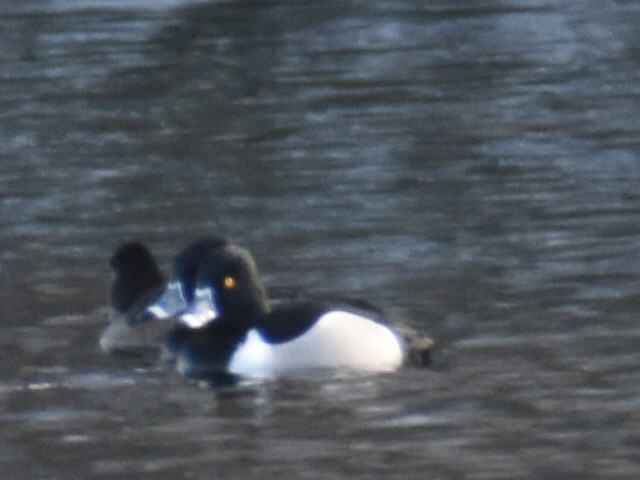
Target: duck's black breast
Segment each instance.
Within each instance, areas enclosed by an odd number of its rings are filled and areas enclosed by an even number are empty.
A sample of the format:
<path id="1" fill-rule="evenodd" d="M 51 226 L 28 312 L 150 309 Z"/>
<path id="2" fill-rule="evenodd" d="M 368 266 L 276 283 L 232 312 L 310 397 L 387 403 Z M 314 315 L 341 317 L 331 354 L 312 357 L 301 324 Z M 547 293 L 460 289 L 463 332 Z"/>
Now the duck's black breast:
<path id="1" fill-rule="evenodd" d="M 240 344 L 246 333 L 228 325 L 220 324 L 212 324 L 199 329 L 194 329 L 182 326 L 176 326 L 168 335 L 165 343 L 165 347 L 173 358 L 180 358 L 189 365 L 192 370 L 197 372 L 224 370 L 238 345 Z"/>

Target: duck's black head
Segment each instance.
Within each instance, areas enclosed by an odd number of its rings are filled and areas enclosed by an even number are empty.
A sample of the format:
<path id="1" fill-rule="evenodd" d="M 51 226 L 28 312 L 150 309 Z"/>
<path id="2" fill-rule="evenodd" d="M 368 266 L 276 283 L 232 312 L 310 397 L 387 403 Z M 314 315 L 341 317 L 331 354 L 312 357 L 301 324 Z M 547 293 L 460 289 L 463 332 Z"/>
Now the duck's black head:
<path id="1" fill-rule="evenodd" d="M 191 244 L 182 251 L 175 259 L 172 277 L 172 282 L 180 282 L 186 302 L 189 303 L 193 300 L 197 281 L 198 272 L 201 264 L 206 257 L 229 244 L 228 240 L 222 237 L 205 237 Z"/>
<path id="2" fill-rule="evenodd" d="M 162 319 L 173 318 L 185 311 L 193 300 L 196 286 L 199 265 L 209 253 L 228 244 L 227 240 L 221 237 L 205 237 L 191 244 L 179 253 L 174 262 L 172 276 L 164 291 L 140 316 L 138 320 L 142 321 L 151 318 Z"/>
<path id="3" fill-rule="evenodd" d="M 164 277 L 154 258 L 148 249 L 141 242 L 130 242 L 121 245 L 111 257 L 110 264 L 115 274 L 115 278 L 111 292 L 111 303 L 114 309 L 122 313 L 128 312 L 133 307 L 153 292 L 157 292 L 164 284 Z"/>
<path id="4" fill-rule="evenodd" d="M 188 311 L 180 317 L 183 322 L 193 328 L 197 328 L 212 322 L 220 323 L 249 328 L 268 310 L 268 302 L 265 290 L 260 280 L 255 262 L 247 250 L 228 242 L 224 242 L 209 250 L 199 263 L 194 298 Z"/>

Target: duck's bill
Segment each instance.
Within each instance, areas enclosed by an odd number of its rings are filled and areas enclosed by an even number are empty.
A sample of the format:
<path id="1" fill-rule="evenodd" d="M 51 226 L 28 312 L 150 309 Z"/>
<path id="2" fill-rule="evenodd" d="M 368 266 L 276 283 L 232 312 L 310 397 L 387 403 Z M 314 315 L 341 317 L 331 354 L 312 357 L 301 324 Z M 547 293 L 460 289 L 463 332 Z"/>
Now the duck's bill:
<path id="1" fill-rule="evenodd" d="M 214 321 L 218 316 L 218 310 L 215 304 L 212 290 L 209 288 L 205 288 L 197 287 L 194 293 L 194 300 L 186 311 L 179 316 L 179 320 L 184 324 L 191 328 L 200 328 Z"/>
<path id="2" fill-rule="evenodd" d="M 169 284 L 163 293 L 154 303 L 150 305 L 140 315 L 161 320 L 175 318 L 182 313 L 187 310 L 188 306 L 183 290 L 183 286 L 180 282 L 174 281 Z"/>

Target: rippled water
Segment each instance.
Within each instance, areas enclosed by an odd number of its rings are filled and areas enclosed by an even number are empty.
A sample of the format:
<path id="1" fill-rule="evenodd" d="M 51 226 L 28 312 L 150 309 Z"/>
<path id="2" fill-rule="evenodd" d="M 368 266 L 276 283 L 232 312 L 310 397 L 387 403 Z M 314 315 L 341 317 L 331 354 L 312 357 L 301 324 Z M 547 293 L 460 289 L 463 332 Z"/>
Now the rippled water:
<path id="1" fill-rule="evenodd" d="M 640 327 L 637 320 L 640 303 L 640 48 L 640 7 L 634 1 L 342 1 L 338 2 L 254 1 L 43 0 L 0 4 L 0 297 L 3 327 L 0 333 L 0 463 L 5 479 L 123 478 L 402 478 L 465 479 L 570 478 L 635 479 L 640 477 Z M 216 391 L 187 381 L 154 358 L 106 356 L 97 349 L 110 283 L 108 258 L 120 241 L 145 240 L 167 267 L 174 253 L 189 241 L 207 233 L 224 233 L 253 251 L 267 283 L 359 296 L 399 313 L 437 341 L 433 368 L 379 376 L 283 380 Z"/>

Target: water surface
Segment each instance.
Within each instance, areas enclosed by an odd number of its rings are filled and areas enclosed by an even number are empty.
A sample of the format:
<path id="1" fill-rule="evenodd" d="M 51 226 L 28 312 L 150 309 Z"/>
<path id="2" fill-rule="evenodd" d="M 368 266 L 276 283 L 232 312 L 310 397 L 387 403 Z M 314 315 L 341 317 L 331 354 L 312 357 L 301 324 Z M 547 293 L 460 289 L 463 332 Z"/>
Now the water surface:
<path id="1" fill-rule="evenodd" d="M 318 2 L 45 0 L 0 5 L 0 279 L 3 327 L 0 333 L 0 462 L 7 478 L 312 478 L 399 478 L 468 479 L 568 478 L 636 479 L 640 473 L 639 268 L 640 263 L 639 48 L 640 7 L 633 2 L 603 1 L 339 1 Z M 221 232 L 254 252 L 267 285 L 298 285 L 314 291 L 357 295 L 398 313 L 438 341 L 431 370 L 406 369 L 392 375 L 284 380 L 217 390 L 190 383 L 154 357 L 124 358 L 105 355 L 97 347 L 110 285 L 108 258 L 120 242 L 136 239 L 146 242 L 167 269 L 175 252 L 194 238 Z"/>

